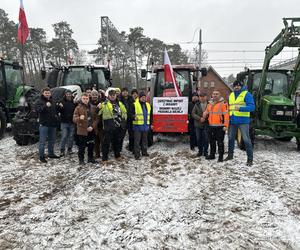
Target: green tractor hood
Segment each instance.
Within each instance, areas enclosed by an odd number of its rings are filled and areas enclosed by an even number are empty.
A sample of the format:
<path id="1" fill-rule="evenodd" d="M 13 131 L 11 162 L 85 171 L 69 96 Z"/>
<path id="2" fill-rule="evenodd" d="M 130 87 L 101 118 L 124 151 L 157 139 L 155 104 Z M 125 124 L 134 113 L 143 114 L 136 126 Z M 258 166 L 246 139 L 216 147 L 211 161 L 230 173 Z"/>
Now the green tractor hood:
<path id="1" fill-rule="evenodd" d="M 262 98 L 264 99 L 269 103 L 273 105 L 283 105 L 294 106 L 294 102 L 290 99 L 284 96 L 277 96 L 271 95 L 267 95 Z"/>

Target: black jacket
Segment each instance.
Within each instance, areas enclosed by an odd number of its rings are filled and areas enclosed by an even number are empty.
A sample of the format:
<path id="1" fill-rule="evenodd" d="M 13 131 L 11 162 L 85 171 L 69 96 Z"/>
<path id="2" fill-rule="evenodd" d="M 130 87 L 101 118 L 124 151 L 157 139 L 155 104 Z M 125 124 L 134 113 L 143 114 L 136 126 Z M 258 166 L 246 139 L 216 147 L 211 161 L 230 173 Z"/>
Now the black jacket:
<path id="1" fill-rule="evenodd" d="M 36 103 L 36 109 L 39 115 L 39 123 L 44 126 L 49 127 L 57 127 L 58 123 L 58 112 L 57 108 L 56 103 L 55 104 L 50 96 L 50 100 L 46 99 L 42 94 L 41 96 L 37 102 Z M 47 101 L 51 103 L 51 106 L 49 107 L 46 106 Z"/>
<path id="2" fill-rule="evenodd" d="M 73 98 L 69 101 L 68 101 L 65 96 L 60 103 L 63 104 L 63 107 L 58 106 L 58 109 L 60 113 L 61 123 L 73 123 L 73 114 L 76 106 L 73 100 Z"/>
<path id="3" fill-rule="evenodd" d="M 132 97 L 133 96 L 128 96 L 128 98 L 126 99 L 122 96 L 121 95 L 120 100 L 123 104 L 125 107 L 127 111 L 127 122 L 130 122 L 131 123 L 133 119 L 134 113 L 134 101 Z"/>

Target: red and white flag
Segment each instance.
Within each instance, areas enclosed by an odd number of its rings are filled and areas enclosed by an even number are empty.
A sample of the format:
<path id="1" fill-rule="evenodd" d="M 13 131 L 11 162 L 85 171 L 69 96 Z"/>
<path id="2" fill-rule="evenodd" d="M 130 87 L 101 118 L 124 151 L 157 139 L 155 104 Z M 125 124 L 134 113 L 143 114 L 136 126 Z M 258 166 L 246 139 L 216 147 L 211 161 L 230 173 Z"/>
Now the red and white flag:
<path id="1" fill-rule="evenodd" d="M 182 94 L 179 88 L 178 84 L 174 75 L 173 69 L 166 49 L 165 47 L 164 56 L 164 79 L 165 83 L 173 83 L 177 98 L 178 96 L 182 96 Z"/>
<path id="2" fill-rule="evenodd" d="M 19 18 L 18 33 L 18 41 L 23 45 L 25 44 L 27 39 L 29 35 L 29 30 L 27 22 L 25 13 L 23 4 L 23 0 L 20 0 Z"/>

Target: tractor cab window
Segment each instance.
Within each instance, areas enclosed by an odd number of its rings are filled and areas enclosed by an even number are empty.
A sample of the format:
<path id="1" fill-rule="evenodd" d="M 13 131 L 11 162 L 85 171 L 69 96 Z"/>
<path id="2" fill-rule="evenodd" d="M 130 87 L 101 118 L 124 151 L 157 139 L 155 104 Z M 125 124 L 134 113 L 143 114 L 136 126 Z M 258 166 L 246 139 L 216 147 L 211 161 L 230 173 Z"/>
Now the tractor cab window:
<path id="1" fill-rule="evenodd" d="M 89 72 L 84 68 L 70 68 L 64 75 L 64 81 L 63 85 L 79 85 L 83 87 L 84 90 L 85 88 L 86 87 L 91 87 L 91 79 L 92 81 L 91 73 Z"/>
<path id="2" fill-rule="evenodd" d="M 64 74 L 64 85 L 80 85 L 84 91 L 88 88 L 94 87 L 95 88 L 100 88 L 104 89 L 106 85 L 106 81 L 104 75 L 104 73 L 102 69 L 98 69 L 88 70 L 85 68 L 70 68 L 69 71 Z"/>
<path id="3" fill-rule="evenodd" d="M 107 88 L 108 86 L 108 82 L 106 81 L 103 69 L 94 69 L 92 72 L 93 76 L 94 74 L 95 80 L 98 84 L 96 85 L 98 85 L 98 89 L 102 89 L 103 90 Z"/>
<path id="4" fill-rule="evenodd" d="M 286 95 L 288 91 L 288 82 L 287 75 L 283 73 L 277 72 L 268 72 L 264 91 L 264 95 Z M 257 89 L 258 91 L 261 75 L 261 73 L 257 73 L 254 75 L 253 84 L 253 89 Z"/>
<path id="5" fill-rule="evenodd" d="M 13 100 L 14 97 L 16 92 L 17 87 L 21 85 L 22 84 L 21 71 L 20 69 L 13 69 L 13 66 L 11 65 L 5 65 L 5 72 L 7 87 L 7 92 L 8 90 L 7 96 L 9 100 Z"/>
<path id="6" fill-rule="evenodd" d="M 173 83 L 165 83 L 164 80 L 164 72 L 159 70 L 158 75 L 156 90 L 156 96 L 159 97 L 175 97 L 176 95 L 175 89 Z M 189 96 L 190 88 L 191 88 L 190 84 L 190 74 L 188 70 L 174 70 L 174 73 L 180 90 L 182 94 L 182 96 Z"/>

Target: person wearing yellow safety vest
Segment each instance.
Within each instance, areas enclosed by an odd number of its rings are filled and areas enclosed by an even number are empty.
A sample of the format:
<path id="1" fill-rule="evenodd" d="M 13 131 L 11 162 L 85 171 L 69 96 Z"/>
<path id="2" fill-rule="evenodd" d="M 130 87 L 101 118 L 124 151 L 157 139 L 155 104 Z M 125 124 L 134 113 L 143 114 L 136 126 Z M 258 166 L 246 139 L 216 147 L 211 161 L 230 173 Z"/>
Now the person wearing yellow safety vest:
<path id="1" fill-rule="evenodd" d="M 122 126 L 126 125 L 127 116 L 127 112 L 125 106 L 121 102 L 117 100 L 116 95 L 116 91 L 111 89 L 108 93 L 108 97 L 106 101 L 98 105 L 99 111 L 99 116 L 103 115 L 102 116 L 103 123 L 104 137 L 102 147 L 102 162 L 107 163 L 109 150 L 111 143 L 114 153 L 116 160 L 122 159 L 120 154 L 121 150 L 122 130 Z"/>
<path id="2" fill-rule="evenodd" d="M 246 148 L 247 156 L 247 165 L 250 166 L 253 164 L 253 149 L 252 144 L 249 133 L 250 115 L 255 109 L 255 105 L 253 97 L 250 92 L 247 91 L 245 86 L 243 86 L 243 83 L 239 81 L 235 81 L 233 84 L 234 91 L 230 94 L 229 99 L 230 122 L 229 129 L 229 144 L 228 155 L 224 161 L 232 160 L 233 158 L 235 143 L 236 134 L 238 129 L 241 131 L 242 138 L 244 142 Z"/>
<path id="3" fill-rule="evenodd" d="M 134 105 L 134 113 L 133 117 L 134 117 L 133 123 L 134 139 L 134 155 L 136 160 L 140 160 L 140 151 L 142 151 L 142 156 L 149 156 L 147 152 L 148 140 L 148 133 L 150 126 L 150 118 L 151 108 L 150 104 L 146 102 L 146 93 L 142 91 L 139 94 L 139 98 L 135 100 Z"/>

